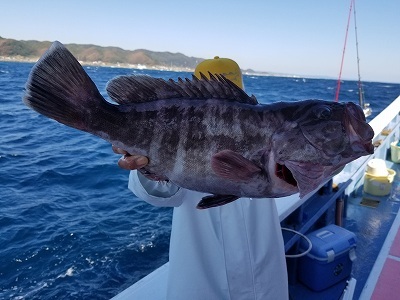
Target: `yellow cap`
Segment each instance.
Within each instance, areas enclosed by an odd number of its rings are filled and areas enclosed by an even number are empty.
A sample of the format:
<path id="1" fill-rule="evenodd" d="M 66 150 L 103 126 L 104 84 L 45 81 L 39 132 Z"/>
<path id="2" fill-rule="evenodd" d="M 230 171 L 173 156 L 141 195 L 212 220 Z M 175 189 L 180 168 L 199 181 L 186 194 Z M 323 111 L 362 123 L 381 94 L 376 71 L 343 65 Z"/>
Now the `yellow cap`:
<path id="1" fill-rule="evenodd" d="M 225 58 L 221 58 L 215 55 L 214 59 L 209 59 L 205 60 L 198 64 L 195 70 L 194 74 L 197 78 L 201 78 L 200 73 L 202 73 L 208 78 L 210 78 L 209 73 L 213 74 L 221 74 L 234 83 L 242 89 L 244 88 L 241 70 L 239 66 L 236 62 L 231 59 Z"/>

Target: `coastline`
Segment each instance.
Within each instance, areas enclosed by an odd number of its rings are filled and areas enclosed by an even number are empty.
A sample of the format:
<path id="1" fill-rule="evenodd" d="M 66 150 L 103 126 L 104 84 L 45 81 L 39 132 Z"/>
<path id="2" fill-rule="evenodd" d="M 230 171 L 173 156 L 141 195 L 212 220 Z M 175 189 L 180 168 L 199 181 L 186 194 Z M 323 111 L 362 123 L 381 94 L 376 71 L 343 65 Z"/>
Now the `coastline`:
<path id="1" fill-rule="evenodd" d="M 118 63 L 111 63 L 100 61 L 82 61 L 78 60 L 82 66 L 94 66 L 105 67 L 118 68 L 137 69 L 141 70 L 146 69 L 162 71 L 188 72 L 192 72 L 195 70 L 191 68 L 182 68 L 173 66 L 169 67 L 158 65 L 151 66 L 140 64 Z M 6 62 L 35 63 L 39 60 L 40 57 L 33 57 L 11 56 L 0 56 L 0 61 Z"/>
<path id="2" fill-rule="evenodd" d="M 185 68 L 172 66 L 168 67 L 163 65 L 151 65 L 122 63 L 111 63 L 100 61 L 84 61 L 78 60 L 82 66 L 96 66 L 100 67 L 123 68 L 131 69 L 148 70 L 166 71 L 181 72 L 186 72 L 193 73 L 195 69 L 191 68 Z M 251 70 L 242 70 L 243 75 L 252 76 L 264 76 L 279 77 L 296 78 L 300 78 L 321 79 L 317 77 L 312 77 L 299 75 L 274 73 L 266 72 L 258 72 Z M 12 56 L 0 56 L 0 62 L 36 63 L 40 57 L 34 57 Z"/>
<path id="3" fill-rule="evenodd" d="M 99 67 L 122 68 L 130 69 L 147 70 L 167 71 L 178 72 L 186 72 L 193 73 L 195 68 L 185 68 L 173 66 L 157 65 L 132 64 L 126 63 L 111 63 L 100 61 L 84 61 L 78 60 L 82 66 L 95 66 Z M 265 76 L 274 77 L 293 78 L 316 79 L 320 79 L 337 80 L 336 78 L 332 78 L 321 76 L 300 75 L 296 74 L 288 74 L 269 72 L 253 71 L 255 70 L 242 70 L 243 75 L 250 76 Z M 40 57 L 11 56 L 0 56 L 0 62 L 5 62 L 36 63 Z M 348 81 L 356 81 L 356 79 L 342 79 Z"/>

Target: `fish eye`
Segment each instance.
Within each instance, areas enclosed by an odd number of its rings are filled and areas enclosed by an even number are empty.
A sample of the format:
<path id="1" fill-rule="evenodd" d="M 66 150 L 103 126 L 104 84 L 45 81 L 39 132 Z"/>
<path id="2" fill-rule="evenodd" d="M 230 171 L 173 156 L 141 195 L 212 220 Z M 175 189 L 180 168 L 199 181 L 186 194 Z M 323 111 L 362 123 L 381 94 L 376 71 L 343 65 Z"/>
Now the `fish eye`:
<path id="1" fill-rule="evenodd" d="M 325 106 L 327 105 L 323 105 L 318 107 L 314 110 L 315 117 L 318 119 L 326 120 L 331 118 L 332 112 L 330 108 L 331 107 Z"/>

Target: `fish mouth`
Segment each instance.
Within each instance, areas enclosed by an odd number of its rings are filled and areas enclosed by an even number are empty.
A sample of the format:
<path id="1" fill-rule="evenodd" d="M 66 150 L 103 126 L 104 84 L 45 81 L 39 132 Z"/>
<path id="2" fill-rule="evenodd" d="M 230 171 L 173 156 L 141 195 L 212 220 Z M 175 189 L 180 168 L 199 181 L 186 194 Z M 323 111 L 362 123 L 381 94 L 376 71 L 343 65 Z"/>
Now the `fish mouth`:
<path id="1" fill-rule="evenodd" d="M 372 143 L 372 140 L 374 136 L 374 132 L 372 128 L 366 121 L 364 113 L 362 109 L 357 105 L 351 102 L 346 104 L 345 115 L 345 120 L 346 126 L 349 132 L 350 139 L 352 151 L 359 154 L 365 155 L 374 153 L 374 147 Z"/>

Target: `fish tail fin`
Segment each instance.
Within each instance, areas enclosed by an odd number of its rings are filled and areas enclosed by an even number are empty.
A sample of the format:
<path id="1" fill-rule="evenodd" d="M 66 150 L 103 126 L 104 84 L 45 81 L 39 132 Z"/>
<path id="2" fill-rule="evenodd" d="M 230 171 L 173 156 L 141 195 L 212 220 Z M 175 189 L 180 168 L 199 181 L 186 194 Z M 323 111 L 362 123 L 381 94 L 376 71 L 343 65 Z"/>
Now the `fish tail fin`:
<path id="1" fill-rule="evenodd" d="M 87 131 L 89 130 L 88 125 L 91 111 L 97 107 L 108 104 L 102 96 L 93 82 L 73 55 L 61 43 L 56 41 L 39 60 L 32 69 L 25 87 L 26 91 L 22 101 L 29 107 L 38 112 L 44 115 L 68 126 Z"/>

